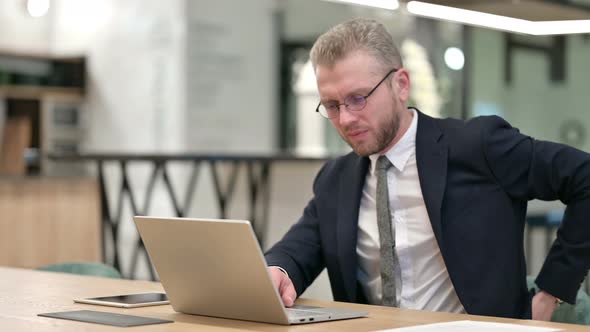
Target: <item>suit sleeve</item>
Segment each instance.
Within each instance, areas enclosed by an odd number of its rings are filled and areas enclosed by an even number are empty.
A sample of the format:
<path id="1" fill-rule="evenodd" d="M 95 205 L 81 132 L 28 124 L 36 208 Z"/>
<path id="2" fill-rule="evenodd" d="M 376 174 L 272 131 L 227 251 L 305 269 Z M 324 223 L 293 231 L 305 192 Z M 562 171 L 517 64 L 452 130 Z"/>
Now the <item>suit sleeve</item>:
<path id="1" fill-rule="evenodd" d="M 485 158 L 496 180 L 513 199 L 530 200 L 534 199 L 549 200 L 561 200 L 566 206 L 565 215 L 557 233 L 557 237 L 552 246 L 536 280 L 538 286 L 549 293 L 569 303 L 575 303 L 576 294 L 590 267 L 590 154 L 565 145 L 537 140 L 524 135 L 500 118 L 492 117 L 488 125 L 483 125 L 482 136 Z"/>
<path id="2" fill-rule="evenodd" d="M 302 294 L 305 290 L 315 279 L 324 268 L 324 262 L 321 253 L 321 244 L 319 228 L 319 223 L 315 197 L 322 173 L 326 166 L 324 166 L 317 175 L 313 186 L 314 196 L 305 208 L 303 215 L 289 230 L 280 241 L 275 244 L 265 255 L 268 266 L 278 266 L 286 270 L 295 287 L 298 296 Z"/>

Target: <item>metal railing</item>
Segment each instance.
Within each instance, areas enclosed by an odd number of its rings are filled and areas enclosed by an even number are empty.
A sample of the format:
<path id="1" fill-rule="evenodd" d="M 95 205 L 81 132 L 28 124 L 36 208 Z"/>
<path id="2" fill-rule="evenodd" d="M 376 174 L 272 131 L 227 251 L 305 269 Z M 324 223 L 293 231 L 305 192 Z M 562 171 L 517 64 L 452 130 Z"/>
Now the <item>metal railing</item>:
<path id="1" fill-rule="evenodd" d="M 120 230 L 124 213 L 125 200 L 127 201 L 133 215 L 150 215 L 156 184 L 160 180 L 163 184 L 163 191 L 173 208 L 176 217 L 186 217 L 188 212 L 196 201 L 194 195 L 204 169 L 208 168 L 214 189 L 214 197 L 219 213 L 218 218 L 228 218 L 230 205 L 234 196 L 239 171 L 245 169 L 247 190 L 248 218 L 261 245 L 265 243 L 265 236 L 267 227 L 270 196 L 270 175 L 273 162 L 300 162 L 323 161 L 327 158 L 315 157 L 299 157 L 287 155 L 259 156 L 247 155 L 162 154 L 52 154 L 48 156 L 52 161 L 63 162 L 90 162 L 96 165 L 100 190 L 102 222 L 103 261 L 117 269 L 127 278 L 136 279 L 140 256 L 143 256 L 149 269 L 150 279 L 157 280 L 156 275 L 143 243 L 139 237 L 133 247 L 130 266 L 123 270 L 120 248 Z M 171 163 L 187 165 L 189 170 L 183 196 L 171 180 L 169 167 Z M 130 175 L 131 166 L 148 164 L 152 168 L 145 186 L 134 185 Z M 120 179 L 113 185 L 117 188 L 109 188 L 113 181 L 108 179 L 107 168 L 114 166 L 119 169 Z M 109 193 L 114 194 L 115 198 L 114 203 L 109 198 Z M 144 197 L 140 202 L 138 197 Z"/>

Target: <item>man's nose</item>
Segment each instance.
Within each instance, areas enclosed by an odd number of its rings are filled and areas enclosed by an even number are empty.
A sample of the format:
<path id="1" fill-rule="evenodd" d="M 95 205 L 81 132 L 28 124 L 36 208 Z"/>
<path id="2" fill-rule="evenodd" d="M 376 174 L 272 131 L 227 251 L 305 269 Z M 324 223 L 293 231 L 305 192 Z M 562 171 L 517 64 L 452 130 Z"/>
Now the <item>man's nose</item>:
<path id="1" fill-rule="evenodd" d="M 356 116 L 355 112 L 353 112 L 349 111 L 345 104 L 341 104 L 340 106 L 339 104 L 339 112 L 338 112 L 340 125 L 345 125 L 353 122 L 356 121 Z"/>

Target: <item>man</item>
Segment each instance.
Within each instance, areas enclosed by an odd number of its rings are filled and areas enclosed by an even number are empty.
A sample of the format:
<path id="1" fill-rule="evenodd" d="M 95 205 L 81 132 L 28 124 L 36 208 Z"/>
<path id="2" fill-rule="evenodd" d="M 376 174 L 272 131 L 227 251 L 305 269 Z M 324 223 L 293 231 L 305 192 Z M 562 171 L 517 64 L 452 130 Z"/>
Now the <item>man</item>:
<path id="1" fill-rule="evenodd" d="M 574 303 L 577 291 L 590 266 L 590 223 L 587 219 L 590 211 L 590 156 L 569 146 L 536 140 L 520 133 L 499 117 L 481 117 L 466 121 L 451 119 L 434 119 L 406 106 L 410 93 L 410 74 L 405 70 L 393 40 L 382 25 L 372 20 L 356 19 L 333 27 L 315 42 L 311 54 L 321 100 L 317 111 L 326 117 L 354 152 L 329 162 L 321 169 L 314 182 L 314 196 L 305 209 L 302 217 L 265 256 L 272 276 L 286 306 L 291 306 L 296 296 L 304 291 L 323 269 L 327 267 L 334 300 L 388 305 L 414 309 L 548 320 L 560 300 Z M 532 199 L 560 200 L 568 206 L 556 239 L 536 280 L 541 291 L 534 295 L 527 289 L 523 238 L 527 202 Z"/>

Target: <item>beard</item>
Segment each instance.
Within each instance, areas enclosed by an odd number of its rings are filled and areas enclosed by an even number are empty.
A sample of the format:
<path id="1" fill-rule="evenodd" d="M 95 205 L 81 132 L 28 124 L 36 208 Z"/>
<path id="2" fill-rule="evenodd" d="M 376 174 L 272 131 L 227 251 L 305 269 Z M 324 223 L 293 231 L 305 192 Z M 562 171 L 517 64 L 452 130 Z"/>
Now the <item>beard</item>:
<path id="1" fill-rule="evenodd" d="M 374 133 L 375 139 L 362 142 L 353 142 L 347 139 L 346 135 L 341 133 L 341 136 L 358 156 L 365 157 L 384 151 L 394 139 L 399 131 L 400 121 L 399 111 L 393 110 L 387 117 L 379 122 L 377 127 L 370 131 Z M 348 132 L 355 128 L 349 128 L 344 132 Z"/>

